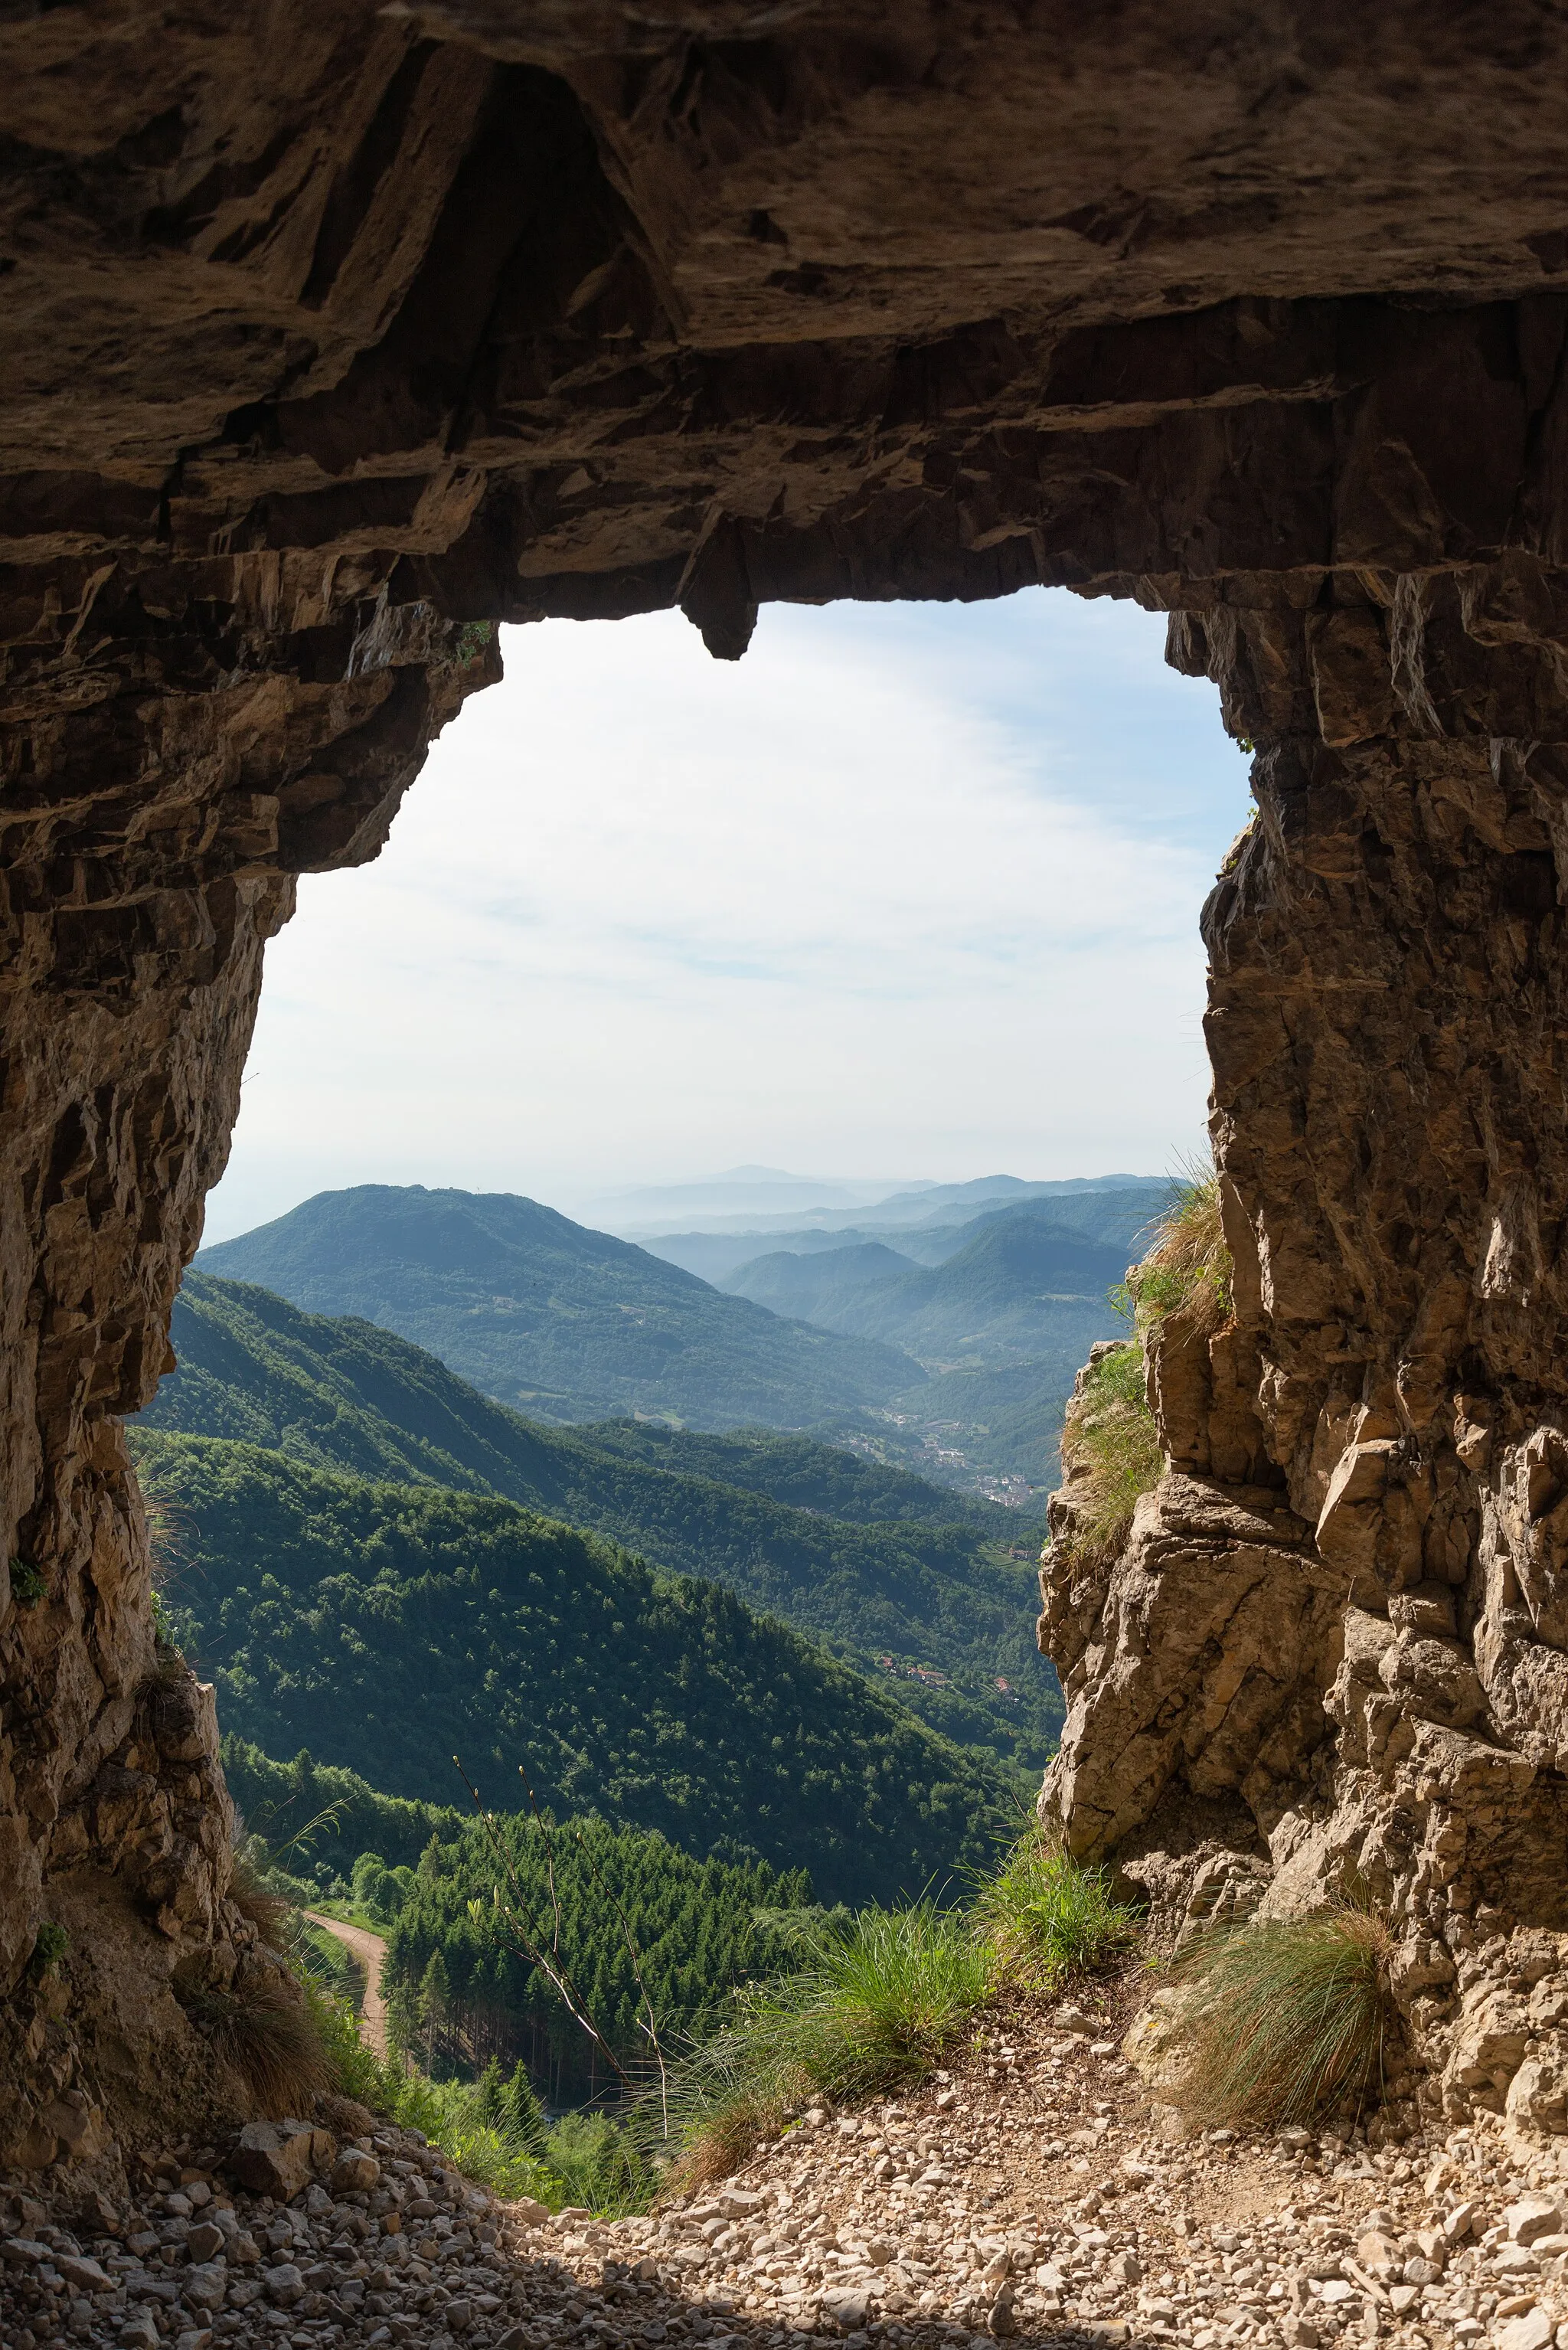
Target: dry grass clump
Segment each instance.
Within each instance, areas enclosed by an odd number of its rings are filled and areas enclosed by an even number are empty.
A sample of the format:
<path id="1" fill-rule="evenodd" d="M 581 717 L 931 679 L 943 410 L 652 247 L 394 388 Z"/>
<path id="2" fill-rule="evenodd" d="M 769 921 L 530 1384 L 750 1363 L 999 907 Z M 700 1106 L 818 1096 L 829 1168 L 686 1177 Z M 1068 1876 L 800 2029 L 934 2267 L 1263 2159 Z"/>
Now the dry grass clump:
<path id="1" fill-rule="evenodd" d="M 1142 1342 L 1135 1339 L 1101 1356 L 1085 1376 L 1080 1394 L 1069 1407 L 1062 1437 L 1062 1456 L 1073 1504 L 1071 1528 L 1058 1542 L 1075 1560 L 1090 1565 L 1106 1564 L 1124 1544 L 1138 1498 L 1157 1485 L 1166 1468 L 1154 1419 L 1146 1400 Z"/>
<path id="2" fill-rule="evenodd" d="M 228 1898 L 255 1929 L 261 1941 L 275 1951 L 287 1952 L 292 1949 L 289 1924 L 294 1906 L 286 1896 L 268 1890 L 245 1856 L 235 1855 Z"/>
<path id="3" fill-rule="evenodd" d="M 205 1988 L 190 2000 L 187 2011 L 222 2061 L 245 2079 L 263 2114 L 276 2120 L 308 2112 L 317 2096 L 332 2085 L 331 2071 L 317 2021 L 297 1990 L 271 1975 L 257 1973 L 239 1978 L 230 1989 Z"/>
<path id="4" fill-rule="evenodd" d="M 998 1868 L 978 1889 L 972 1914 L 977 1931 L 990 1942 L 996 1979 L 1029 1992 L 1055 1996 L 1072 1979 L 1106 1970 L 1139 1936 L 1142 1925 L 1136 1911 L 1113 1898 L 1111 1873 L 1103 1867 L 1079 1866 L 1055 1836 L 1035 1825 L 1017 1842 Z"/>
<path id="5" fill-rule="evenodd" d="M 1232 1260 L 1222 1231 L 1218 1175 L 1211 1164 L 1192 1161 L 1184 1167 L 1171 1203 L 1153 1226 L 1152 1245 L 1127 1277 L 1126 1291 L 1140 1329 L 1179 1311 L 1202 1332 L 1213 1333 L 1230 1318 L 1232 1309 Z"/>
<path id="6" fill-rule="evenodd" d="M 1387 1970 L 1394 1942 L 1386 1923 L 1369 1912 L 1345 1905 L 1298 1919 L 1261 1921 L 1199 1939 L 1176 1967 L 1179 1998 L 1174 2035 L 1186 2061 L 1177 2095 L 1182 2109 L 1209 2125 L 1270 2126 L 1307 2119 L 1342 2104 L 1361 2102 L 1378 2093 L 1392 2017 Z"/>

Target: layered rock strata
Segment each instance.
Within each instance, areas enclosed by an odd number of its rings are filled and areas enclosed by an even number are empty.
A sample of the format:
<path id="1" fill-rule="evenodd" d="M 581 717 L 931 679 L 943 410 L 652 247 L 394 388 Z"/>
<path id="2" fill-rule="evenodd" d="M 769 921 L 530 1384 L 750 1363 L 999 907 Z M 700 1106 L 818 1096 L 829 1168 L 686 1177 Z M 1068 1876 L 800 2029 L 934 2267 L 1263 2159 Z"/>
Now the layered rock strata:
<path id="1" fill-rule="evenodd" d="M 491 622 L 683 608 L 717 654 L 739 654 L 770 598 L 996 595 L 1044 582 L 1167 609 L 1177 665 L 1218 679 L 1232 728 L 1256 743 L 1260 818 L 1210 909 L 1218 1139 L 1241 1284 L 1235 1332 L 1170 1364 L 1163 1415 L 1174 1481 L 1122 1598 L 1075 1598 L 1074 1833 L 1155 1855 L 1178 1800 L 1218 1806 L 1215 1852 L 1314 1885 L 1355 1864 L 1428 1924 L 1431 1997 L 1448 1996 L 1459 1919 L 1558 1926 L 1550 1874 L 1562 1737 L 1557 1247 L 1565 1177 L 1558 1047 L 1568 181 L 1556 112 L 1568 30 L 1529 0 L 1437 26 L 1428 9 L 997 6 L 681 0 L 664 11 L 476 0 L 370 13 L 340 0 L 146 15 L 106 5 L 10 12 L 0 28 L 0 269 L 9 335 L 0 376 L 0 1981 L 30 2020 L 0 2062 L 16 2159 L 47 2153 L 53 2113 L 109 2110 L 116 1993 L 92 1966 L 94 1906 L 125 1921 L 124 1978 L 170 1989 L 245 1960 L 210 1721 L 173 1729 L 150 1613 L 148 1543 L 117 1433 L 165 1363 L 169 1304 L 227 1147 L 265 941 L 291 909 L 294 877 L 372 856 L 431 735 L 496 669 Z M 1167 1564 L 1196 1591 L 1228 1559 L 1178 1734 L 1144 1725 L 1136 1801 L 1090 1750 L 1141 1716 L 1137 1642 L 1177 1637 Z M 1208 1653 L 1245 1640 L 1265 1581 L 1289 1602 L 1265 1691 L 1231 1700 Z M 40 1923 L 75 1930 L 42 2012 Z M 235 2097 L 189 2045 L 194 2097 Z"/>

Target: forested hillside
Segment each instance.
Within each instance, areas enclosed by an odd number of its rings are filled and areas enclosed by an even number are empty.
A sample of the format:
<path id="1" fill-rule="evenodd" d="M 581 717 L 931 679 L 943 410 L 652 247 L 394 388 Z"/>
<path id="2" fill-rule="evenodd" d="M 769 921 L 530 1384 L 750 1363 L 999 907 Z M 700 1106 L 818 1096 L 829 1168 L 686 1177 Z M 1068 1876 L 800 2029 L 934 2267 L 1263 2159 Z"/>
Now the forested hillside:
<path id="1" fill-rule="evenodd" d="M 615 1422 L 576 1431 L 530 1424 L 466 1385 L 423 1350 L 360 1319 L 310 1316 L 264 1290 L 190 1274 L 176 1306 L 171 1333 L 180 1365 L 134 1426 L 244 1440 L 355 1475 L 493 1493 L 608 1536 L 663 1568 L 713 1578 L 823 1639 L 873 1673 L 887 1656 L 900 1669 L 888 1683 L 913 1710 L 949 1735 L 1039 1767 L 1061 1721 L 1060 1690 L 1033 1642 L 1035 1598 L 1032 1563 L 1006 1553 L 1039 1547 L 1027 1521 L 825 1445 L 761 1431 L 725 1435 L 671 1430 L 659 1423 Z M 947 1687 L 911 1677 L 915 1667 L 941 1677 Z"/>
<path id="2" fill-rule="evenodd" d="M 542 1418 L 576 1422 L 639 1409 L 714 1429 L 746 1423 L 805 1429 L 828 1411 L 881 1403 L 920 1384 L 919 1366 L 880 1342 L 842 1337 L 712 1290 L 706 1283 L 630 1243 L 578 1225 L 550 1209 L 518 1196 L 369 1185 L 316 1196 L 275 1222 L 201 1253 L 202 1271 L 264 1284 L 311 1312 L 364 1316 L 424 1346 L 486 1393 Z"/>
<path id="3" fill-rule="evenodd" d="M 144 1431 L 138 1445 L 140 1472 L 180 1531 L 192 1564 L 172 1595 L 181 1643 L 217 1685 L 224 1725 L 274 1752 L 306 1747 L 322 1762 L 348 1766 L 390 1794 L 439 1803 L 455 1792 L 454 1752 L 498 1807 L 515 1801 L 523 1764 L 544 1801 L 561 1812 L 598 1811 L 616 1823 L 656 1828 L 688 1851 L 806 1867 L 826 1899 L 881 1899 L 980 1862 L 1003 1789 L 1023 1784 L 933 1732 L 888 1696 L 782 1624 L 759 1616 L 716 1585 L 659 1575 L 610 1544 L 492 1496 L 346 1478 L 247 1444 Z"/>
<path id="4" fill-rule="evenodd" d="M 222 1745 L 225 1774 L 258 1858 L 280 1851 L 287 1871 L 348 1896 L 389 1937 L 386 1987 L 399 2039 L 438 2070 L 523 2061 L 554 2103 L 593 2095 L 609 2070 L 528 1948 L 546 1950 L 617 2059 L 633 2074 L 646 2073 L 649 2056 L 639 1976 L 651 2001 L 658 2029 L 672 2049 L 710 2024 L 733 1987 L 779 1957 L 775 1918 L 814 1898 L 806 1872 L 692 1856 L 653 1830 L 617 1827 L 597 1817 L 500 1816 L 493 1832 L 464 1812 L 385 1796 L 350 1771 L 319 1765 L 305 1752 L 285 1765 L 231 1733 Z"/>

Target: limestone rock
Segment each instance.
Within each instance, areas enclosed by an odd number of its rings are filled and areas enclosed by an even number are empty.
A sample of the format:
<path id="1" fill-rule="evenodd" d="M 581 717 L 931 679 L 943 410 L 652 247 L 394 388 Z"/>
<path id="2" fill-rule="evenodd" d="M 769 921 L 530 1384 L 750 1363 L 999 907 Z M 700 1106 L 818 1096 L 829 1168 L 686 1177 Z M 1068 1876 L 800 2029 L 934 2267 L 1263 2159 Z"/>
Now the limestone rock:
<path id="1" fill-rule="evenodd" d="M 307 2186 L 315 2169 L 332 2161 L 335 2150 L 328 2134 L 303 2124 L 254 2122 L 243 2127 L 226 2165 L 236 2183 L 256 2194 L 271 2195 L 278 2202 L 289 2202 Z"/>

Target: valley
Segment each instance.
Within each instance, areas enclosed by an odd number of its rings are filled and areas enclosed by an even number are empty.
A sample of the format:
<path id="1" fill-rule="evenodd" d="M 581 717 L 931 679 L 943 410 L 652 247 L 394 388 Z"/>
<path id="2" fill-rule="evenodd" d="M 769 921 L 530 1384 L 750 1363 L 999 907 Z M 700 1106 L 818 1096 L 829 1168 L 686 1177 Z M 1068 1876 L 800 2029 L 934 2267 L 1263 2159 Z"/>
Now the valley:
<path id="1" fill-rule="evenodd" d="M 430 1353 L 363 1319 L 308 1315 L 265 1290 L 191 1273 L 175 1306 L 171 1332 L 179 1364 L 135 1425 L 132 1443 L 154 1492 L 169 1486 L 164 1440 L 178 1436 L 255 1448 L 286 1461 L 370 1481 L 493 1495 L 604 1536 L 661 1570 L 713 1580 L 831 1648 L 946 1735 L 1033 1770 L 1044 1766 L 1062 1716 L 1058 1685 L 1033 1641 L 1038 1522 L 806 1437 L 760 1430 L 704 1432 L 628 1419 L 567 1428 L 525 1419 L 468 1385 Z M 909 1667 L 931 1671 L 929 1683 L 909 1678 Z"/>
<path id="2" fill-rule="evenodd" d="M 578 1424 L 625 1414 L 711 1432 L 751 1425 L 800 1432 L 1008 1507 L 1029 1508 L 1051 1485 L 1061 1411 L 1089 1345 L 1121 1326 L 1107 1296 L 1170 1188 L 1163 1179 L 1121 1178 L 1044 1185 L 1002 1177 L 921 1190 L 849 1208 L 713 1220 L 713 1230 L 647 1234 L 641 1247 L 519 1197 L 373 1186 L 319 1195 L 273 1223 L 201 1251 L 198 1271 L 264 1286 L 314 1314 L 360 1316 L 419 1343 L 480 1389 L 535 1419 Z"/>

